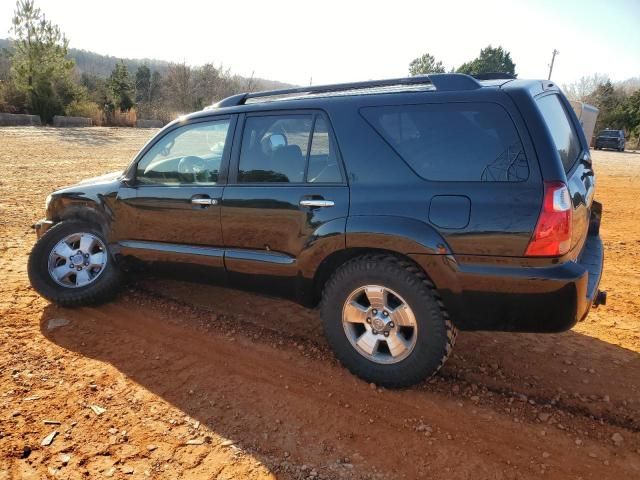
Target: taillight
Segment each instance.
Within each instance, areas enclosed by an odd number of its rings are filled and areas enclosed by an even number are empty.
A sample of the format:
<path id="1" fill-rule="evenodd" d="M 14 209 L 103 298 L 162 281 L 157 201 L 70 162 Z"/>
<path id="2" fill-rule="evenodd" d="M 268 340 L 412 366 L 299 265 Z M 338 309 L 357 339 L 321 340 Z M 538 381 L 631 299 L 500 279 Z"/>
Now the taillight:
<path id="1" fill-rule="evenodd" d="M 568 252 L 571 245 L 571 232 L 572 224 L 571 220 L 572 210 L 570 193 L 566 185 L 562 182 L 545 182 L 543 206 L 533 235 L 525 252 L 525 256 L 559 256 Z"/>

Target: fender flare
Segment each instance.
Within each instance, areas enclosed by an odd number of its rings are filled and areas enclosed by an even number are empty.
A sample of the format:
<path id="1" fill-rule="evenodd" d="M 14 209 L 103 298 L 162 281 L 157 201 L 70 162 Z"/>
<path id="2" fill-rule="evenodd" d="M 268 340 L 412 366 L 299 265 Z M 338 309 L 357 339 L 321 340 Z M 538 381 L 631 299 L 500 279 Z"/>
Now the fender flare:
<path id="1" fill-rule="evenodd" d="M 439 255 L 452 255 L 450 248 L 442 236 L 429 224 L 413 218 L 381 215 L 377 216 L 371 215 L 369 216 L 354 216 L 348 218 L 346 228 L 346 248 L 371 248 L 388 250 L 405 255 L 416 254 Z"/>

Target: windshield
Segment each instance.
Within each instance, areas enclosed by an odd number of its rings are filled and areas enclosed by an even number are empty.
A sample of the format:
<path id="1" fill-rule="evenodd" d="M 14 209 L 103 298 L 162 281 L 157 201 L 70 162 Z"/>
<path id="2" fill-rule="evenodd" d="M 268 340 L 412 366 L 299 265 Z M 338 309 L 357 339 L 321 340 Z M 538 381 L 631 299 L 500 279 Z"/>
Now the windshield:
<path id="1" fill-rule="evenodd" d="M 604 131 L 602 132 L 601 132 L 600 136 L 605 137 L 614 138 L 618 138 L 619 136 L 619 135 L 618 131 Z"/>

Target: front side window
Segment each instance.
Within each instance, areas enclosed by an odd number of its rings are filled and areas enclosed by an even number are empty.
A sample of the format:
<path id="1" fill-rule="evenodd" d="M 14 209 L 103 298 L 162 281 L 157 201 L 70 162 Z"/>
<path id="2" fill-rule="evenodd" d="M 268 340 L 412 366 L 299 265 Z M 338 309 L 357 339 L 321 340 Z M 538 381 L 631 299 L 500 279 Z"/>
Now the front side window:
<path id="1" fill-rule="evenodd" d="M 338 164 L 336 149 L 329 134 L 327 122 L 321 115 L 306 114 L 251 116 L 246 119 L 242 139 L 238 173 L 238 182 L 243 183 L 324 183 L 341 182 L 342 178 Z"/>
<path id="2" fill-rule="evenodd" d="M 213 185 L 217 182 L 230 122 L 229 118 L 207 122 L 201 122 L 183 126 L 168 133 L 155 143 L 139 162 L 136 171 L 136 179 L 140 184 L 159 185 L 171 185 L 198 184 Z"/>
<path id="3" fill-rule="evenodd" d="M 537 99 L 537 104 L 548 127 L 564 168 L 565 172 L 568 172 L 576 162 L 581 151 L 581 147 L 579 139 L 567 113 L 558 96 L 554 94 Z"/>
<path id="4" fill-rule="evenodd" d="M 427 180 L 451 181 L 515 182 L 527 180 L 529 173 L 529 168 L 524 149 L 514 124 L 507 112 L 495 103 L 450 103 L 441 104 L 402 105 L 364 108 L 360 112 L 368 122 L 407 163 L 416 173 Z"/>

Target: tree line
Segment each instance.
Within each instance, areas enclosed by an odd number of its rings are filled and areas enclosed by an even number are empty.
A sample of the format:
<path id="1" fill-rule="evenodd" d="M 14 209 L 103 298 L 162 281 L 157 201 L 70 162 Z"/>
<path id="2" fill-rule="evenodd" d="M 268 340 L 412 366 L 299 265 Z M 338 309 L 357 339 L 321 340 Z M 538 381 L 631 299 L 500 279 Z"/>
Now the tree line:
<path id="1" fill-rule="evenodd" d="M 599 113 L 596 125 L 596 133 L 606 128 L 624 130 L 627 137 L 635 137 L 640 146 L 640 77 L 615 84 L 605 75 L 595 74 L 595 75 L 583 77 L 578 81 L 563 87 L 566 94 L 570 99 L 593 105 L 599 109 Z"/>
<path id="2" fill-rule="evenodd" d="M 15 113 L 27 113 L 39 115 L 44 123 L 51 123 L 55 115 L 91 117 L 99 123 L 111 124 L 117 112 L 129 112 L 134 108 L 139 118 L 169 121 L 180 114 L 200 109 L 222 98 L 236 93 L 287 85 L 260 79 L 247 79 L 233 74 L 222 66 L 209 63 L 194 68 L 184 63 L 154 62 L 158 68 L 142 63 L 133 72 L 128 68 L 132 61 L 117 60 L 108 76 L 79 70 L 69 56 L 68 40 L 59 27 L 51 22 L 32 0 L 17 0 L 11 26 L 12 40 L 0 54 L 0 111 Z M 80 52 L 82 61 L 96 55 L 89 52 Z"/>

